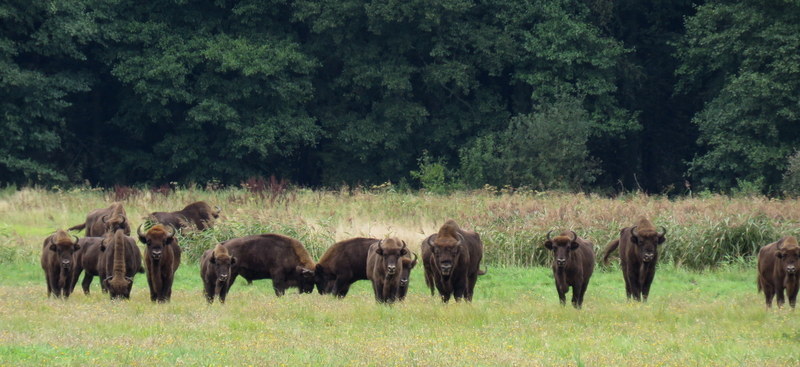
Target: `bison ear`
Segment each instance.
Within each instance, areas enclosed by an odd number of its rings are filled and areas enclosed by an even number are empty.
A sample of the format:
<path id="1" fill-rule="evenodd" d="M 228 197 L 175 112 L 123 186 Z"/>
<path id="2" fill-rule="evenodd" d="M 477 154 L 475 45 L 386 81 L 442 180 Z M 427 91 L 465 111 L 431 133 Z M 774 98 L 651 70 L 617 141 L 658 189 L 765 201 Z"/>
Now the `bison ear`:
<path id="1" fill-rule="evenodd" d="M 579 243 L 575 241 L 574 241 L 570 243 L 570 248 L 571 250 L 575 250 L 579 247 Z"/>
<path id="2" fill-rule="evenodd" d="M 383 252 L 382 248 L 378 248 L 377 250 L 376 248 L 376 253 L 379 255 L 383 256 Z"/>
<path id="3" fill-rule="evenodd" d="M 664 235 L 659 235 L 658 237 L 657 244 L 662 244 L 664 243 L 666 239 Z"/>
<path id="4" fill-rule="evenodd" d="M 105 244 L 101 244 L 100 247 L 100 251 L 103 252 L 106 250 L 106 246 Z"/>
<path id="5" fill-rule="evenodd" d="M 784 256 L 785 255 L 781 252 L 777 252 L 776 255 L 777 258 L 782 259 Z"/>
<path id="6" fill-rule="evenodd" d="M 408 254 L 408 250 L 404 248 L 403 248 L 400 253 L 401 256 L 404 256 Z"/>
<path id="7" fill-rule="evenodd" d="M 544 243 L 544 247 L 549 250 L 551 250 L 553 249 L 553 245 L 552 241 L 548 240 Z"/>
<path id="8" fill-rule="evenodd" d="M 316 264 L 315 269 L 316 272 L 320 273 L 324 272 L 324 268 L 323 265 L 319 264 Z"/>
<path id="9" fill-rule="evenodd" d="M 75 251 L 80 250 L 81 247 L 80 244 L 76 243 L 74 246 L 74 249 Z"/>
<path id="10" fill-rule="evenodd" d="M 209 258 L 209 262 L 212 264 L 216 264 L 216 260 L 214 256 L 213 257 L 213 253 L 212 256 Z"/>
<path id="11" fill-rule="evenodd" d="M 57 246 L 55 244 L 51 244 L 49 247 L 50 250 L 55 252 L 56 250 L 57 252 Z"/>
<path id="12" fill-rule="evenodd" d="M 638 245 L 639 244 L 639 240 L 637 236 L 633 235 L 633 233 L 631 233 L 631 242 Z"/>

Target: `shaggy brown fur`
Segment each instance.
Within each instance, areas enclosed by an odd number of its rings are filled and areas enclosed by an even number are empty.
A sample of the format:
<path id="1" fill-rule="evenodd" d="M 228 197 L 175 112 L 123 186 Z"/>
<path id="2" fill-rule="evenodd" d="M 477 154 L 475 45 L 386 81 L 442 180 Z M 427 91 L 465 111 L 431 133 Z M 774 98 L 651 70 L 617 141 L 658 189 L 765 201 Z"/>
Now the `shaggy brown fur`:
<path id="1" fill-rule="evenodd" d="M 145 256 L 145 264 L 147 272 L 147 278 L 151 297 L 151 301 L 161 303 L 169 301 L 171 297 L 171 291 L 175 273 L 181 262 L 181 249 L 175 236 L 175 228 L 173 227 L 168 231 L 162 224 L 158 224 L 150 228 L 144 235 L 141 231 L 141 226 L 136 230 L 140 241 L 146 245 Z"/>
<path id="2" fill-rule="evenodd" d="M 453 295 L 457 301 L 463 298 L 471 302 L 478 275 L 482 273 L 479 269 L 483 254 L 484 247 L 479 235 L 474 232 L 461 229 L 455 221 L 447 220 L 436 235 L 431 235 L 422 242 L 421 246 L 423 266 L 425 271 L 425 280 L 433 295 L 434 285 L 445 303 L 449 300 Z"/>
<path id="3" fill-rule="evenodd" d="M 403 269 L 403 264 L 402 257 L 409 253 L 406 243 L 396 238 L 387 238 L 371 245 L 368 252 L 366 268 L 367 277 L 371 280 L 376 300 L 381 303 L 391 303 L 397 300 L 400 286 L 400 280 Z"/>
<path id="4" fill-rule="evenodd" d="M 103 237 L 84 237 L 79 240 L 78 244 L 81 246 L 79 250 L 75 252 L 73 256 L 75 269 L 73 272 L 73 282 L 72 284 L 73 290 L 77 283 L 81 272 L 86 271 L 82 283 L 81 282 L 83 291 L 87 296 L 90 292 L 90 286 L 94 276 L 99 276 L 99 260 L 102 253 L 101 248 Z M 103 292 L 108 292 L 101 280 L 101 288 Z"/>
<path id="5" fill-rule="evenodd" d="M 628 298 L 633 298 L 638 301 L 646 301 L 655 274 L 658 257 L 657 245 L 662 245 L 665 241 L 666 229 L 662 227 L 663 233 L 658 233 L 653 225 L 648 219 L 641 217 L 635 226 L 623 228 L 620 233 L 620 238 L 609 243 L 604 252 L 603 262 L 607 264 L 610 254 L 618 248 L 620 253 L 620 262 L 626 286 L 626 293 Z"/>
<path id="6" fill-rule="evenodd" d="M 105 284 L 106 289 L 108 290 L 111 298 L 129 298 L 134 276 L 137 272 L 141 272 L 142 267 L 141 262 L 141 253 L 133 238 L 126 236 L 123 230 L 119 229 L 111 235 L 105 236 L 101 245 L 102 254 L 100 260 L 100 277 Z"/>
<path id="7" fill-rule="evenodd" d="M 236 263 L 236 258 L 231 256 L 225 247 L 221 244 L 217 244 L 214 249 L 205 251 L 201 259 L 201 278 L 204 284 L 204 294 L 208 302 L 212 304 L 215 297 L 219 298 L 220 303 L 224 303 L 228 291 L 231 283 L 231 269 Z"/>
<path id="8" fill-rule="evenodd" d="M 408 252 L 401 260 L 403 262 L 403 266 L 402 271 L 400 275 L 400 283 L 398 293 L 398 298 L 401 302 L 406 297 L 408 290 L 410 282 L 410 275 L 411 271 L 417 264 L 418 257 L 416 253 L 413 253 L 413 259 L 411 258 L 412 253 Z"/>
<path id="9" fill-rule="evenodd" d="M 355 281 L 367 279 L 366 266 L 367 256 L 371 245 L 380 241 L 375 238 L 364 238 L 360 237 L 338 242 L 328 248 L 319 261 L 316 266 L 315 273 L 315 281 L 319 294 L 333 294 L 341 298 L 346 296 L 350 287 Z"/>
<path id="10" fill-rule="evenodd" d="M 784 289 L 791 307 L 795 309 L 798 292 L 799 279 L 798 266 L 800 266 L 800 246 L 794 236 L 788 236 L 761 248 L 758 257 L 758 290 L 764 292 L 767 308 L 771 307 L 773 297 L 777 295 L 777 304 L 780 309 L 784 303 Z"/>
<path id="11" fill-rule="evenodd" d="M 566 231 L 551 239 L 548 232 L 544 246 L 554 254 L 552 266 L 557 291 L 561 305 L 566 305 L 566 293 L 572 286 L 572 304 L 577 310 L 581 308 L 586 290 L 595 265 L 595 255 L 592 243 L 578 236 L 572 231 Z"/>
<path id="12" fill-rule="evenodd" d="M 179 211 L 173 212 L 154 212 L 149 216 L 157 222 L 168 226 L 171 225 L 176 228 L 187 228 L 193 225 L 199 230 L 203 230 L 211 227 L 219 216 L 221 210 L 218 206 L 213 209 L 210 205 L 203 201 L 198 201 L 188 205 Z"/>
<path id="13" fill-rule="evenodd" d="M 116 202 L 107 208 L 101 209 L 95 209 L 88 214 L 85 222 L 81 224 L 71 227 L 67 230 L 86 230 L 85 237 L 101 237 L 108 233 L 113 233 L 118 229 L 123 229 L 126 236 L 131 234 L 130 226 L 127 220 L 126 213 L 121 203 Z"/>
<path id="14" fill-rule="evenodd" d="M 40 262 L 46 278 L 48 298 L 51 294 L 57 297 L 61 297 L 68 298 L 74 287 L 73 282 L 74 263 L 73 258 L 74 252 L 80 249 L 77 237 L 68 235 L 66 231 L 59 229 L 56 233 L 48 237 L 44 240 Z"/>
<path id="15" fill-rule="evenodd" d="M 308 253 L 300 242 L 288 237 L 276 234 L 263 234 L 232 239 L 223 243 L 230 255 L 236 257 L 237 263 L 232 272 L 230 283 L 231 286 L 239 275 L 249 281 L 268 278 L 272 279 L 274 289 L 277 296 L 282 296 L 288 287 L 298 287 L 301 293 L 311 293 L 314 288 L 314 274 L 315 264 Z"/>

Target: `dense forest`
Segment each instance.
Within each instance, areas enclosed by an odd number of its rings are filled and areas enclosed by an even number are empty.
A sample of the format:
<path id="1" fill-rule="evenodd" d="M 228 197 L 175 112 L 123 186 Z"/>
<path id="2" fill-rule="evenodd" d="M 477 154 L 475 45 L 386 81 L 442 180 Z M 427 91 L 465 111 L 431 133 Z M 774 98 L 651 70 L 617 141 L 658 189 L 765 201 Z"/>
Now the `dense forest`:
<path id="1" fill-rule="evenodd" d="M 0 185 L 160 185 L 168 182 L 237 184 L 249 178 L 276 176 L 310 188 L 392 183 L 425 188 L 471 188 L 489 185 L 613 193 L 622 190 L 641 190 L 652 193 L 682 194 L 688 191 L 795 193 L 800 184 L 800 159 L 794 152 L 800 147 L 800 2 L 784 0 L 703 1 L 673 0 L 558 0 L 548 1 L 396 0 L 194 1 L 69 0 L 47 1 L 8 0 L 0 4 Z"/>

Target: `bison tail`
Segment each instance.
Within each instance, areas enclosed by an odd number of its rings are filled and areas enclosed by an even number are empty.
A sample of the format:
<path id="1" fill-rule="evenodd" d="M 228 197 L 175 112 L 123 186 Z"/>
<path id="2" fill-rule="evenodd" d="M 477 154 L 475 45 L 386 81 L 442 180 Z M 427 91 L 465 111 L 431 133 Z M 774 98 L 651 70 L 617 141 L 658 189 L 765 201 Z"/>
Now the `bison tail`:
<path id="1" fill-rule="evenodd" d="M 610 243 L 609 244 L 604 251 L 603 261 L 604 265 L 608 266 L 608 259 L 611 254 L 612 253 L 618 248 L 620 239 L 616 239 Z"/>
<path id="2" fill-rule="evenodd" d="M 68 231 L 72 231 L 75 230 L 79 231 L 84 229 L 86 225 L 85 222 L 78 225 L 73 226 L 69 228 L 68 227 Z"/>
<path id="3" fill-rule="evenodd" d="M 760 275 L 757 279 L 757 292 L 760 293 L 762 292 L 762 285 L 761 278 Z"/>

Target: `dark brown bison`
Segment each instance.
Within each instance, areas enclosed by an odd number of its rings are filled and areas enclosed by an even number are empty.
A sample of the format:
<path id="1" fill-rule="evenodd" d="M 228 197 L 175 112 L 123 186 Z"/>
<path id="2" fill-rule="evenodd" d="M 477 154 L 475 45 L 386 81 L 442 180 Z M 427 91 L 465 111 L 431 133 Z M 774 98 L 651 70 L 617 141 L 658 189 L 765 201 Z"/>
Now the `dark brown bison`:
<path id="1" fill-rule="evenodd" d="M 410 280 L 410 275 L 411 271 L 417 264 L 418 257 L 416 253 L 413 253 L 413 260 L 409 253 L 401 259 L 403 263 L 403 267 L 400 276 L 400 281 L 398 293 L 398 298 L 401 302 L 406 296 L 408 291 Z"/>
<path id="2" fill-rule="evenodd" d="M 272 279 L 273 287 L 277 296 L 282 296 L 288 287 L 297 287 L 301 293 L 311 293 L 314 288 L 314 273 L 315 265 L 307 251 L 299 241 L 288 237 L 276 234 L 261 234 L 233 239 L 223 243 L 230 255 L 238 260 L 233 268 L 230 282 L 231 286 L 238 275 L 249 281 L 263 279 Z"/>
<path id="3" fill-rule="evenodd" d="M 101 280 L 104 284 L 112 299 L 119 298 L 129 299 L 134 277 L 137 272 L 143 272 L 141 262 L 141 253 L 134 239 L 126 235 L 122 229 L 117 229 L 114 233 L 106 236 L 101 244 L 101 250 L 103 253 L 100 258 L 99 271 L 99 275 Z"/>
<path id="4" fill-rule="evenodd" d="M 607 265 L 610 254 L 619 247 L 620 257 L 620 262 L 625 282 L 627 297 L 645 301 L 647 300 L 651 284 L 654 278 L 658 256 L 657 246 L 665 242 L 666 228 L 662 227 L 663 233 L 658 233 L 652 223 L 648 219 L 641 217 L 636 226 L 623 228 L 620 233 L 620 238 L 611 242 L 604 251 L 603 261 Z"/>
<path id="5" fill-rule="evenodd" d="M 422 257 L 426 283 L 433 293 L 434 285 L 445 303 L 454 295 L 457 302 L 463 298 L 471 302 L 478 275 L 483 273 L 479 269 L 483 254 L 484 247 L 479 235 L 474 232 L 461 229 L 455 221 L 447 220 L 440 229 L 438 234 L 432 235 L 426 238 L 421 244 Z"/>
<path id="6" fill-rule="evenodd" d="M 402 258 L 409 253 L 405 242 L 395 238 L 387 238 L 371 245 L 368 253 L 366 267 L 367 277 L 371 280 L 376 300 L 382 303 L 391 303 L 397 300 L 400 287 L 400 280 L 403 269 L 403 263 Z"/>
<path id="7" fill-rule="evenodd" d="M 553 251 L 554 256 L 552 266 L 557 291 L 562 305 L 566 305 L 566 294 L 572 286 L 572 304 L 577 310 L 581 308 L 586 290 L 595 265 L 595 255 L 592 243 L 580 237 L 573 231 L 566 231 L 551 239 L 551 231 L 547 235 L 547 239 L 544 244 L 547 249 Z"/>
<path id="8" fill-rule="evenodd" d="M 60 297 L 68 298 L 73 288 L 73 273 L 74 269 L 73 256 L 74 252 L 80 249 L 77 237 L 68 235 L 66 231 L 59 229 L 56 233 L 46 238 L 43 243 L 41 259 L 41 266 L 45 273 L 48 298 L 51 294 Z"/>
<path id="9" fill-rule="evenodd" d="M 219 207 L 212 209 L 210 205 L 203 201 L 198 201 L 188 205 L 180 211 L 172 212 L 154 212 L 149 215 L 155 221 L 159 223 L 177 228 L 187 228 L 193 225 L 199 230 L 203 230 L 211 227 L 221 211 Z"/>
<path id="10" fill-rule="evenodd" d="M 115 202 L 110 207 L 102 209 L 95 209 L 88 214 L 85 222 L 81 224 L 71 227 L 67 230 L 80 230 L 85 229 L 85 237 L 101 237 L 107 233 L 113 233 L 118 229 L 123 229 L 126 236 L 131 234 L 130 226 L 127 219 L 125 210 L 121 203 Z"/>
<path id="11" fill-rule="evenodd" d="M 315 273 L 315 281 L 319 294 L 333 294 L 339 297 L 345 297 L 347 294 L 351 285 L 358 280 L 368 280 L 366 267 L 367 255 L 372 244 L 379 242 L 379 239 L 359 237 L 338 242 L 328 248 L 319 261 L 316 266 Z"/>
<path id="12" fill-rule="evenodd" d="M 101 247 L 104 237 L 84 237 L 79 240 L 80 249 L 74 253 L 73 258 L 75 266 L 73 273 L 73 282 L 72 284 L 73 290 L 77 283 L 81 272 L 85 272 L 82 284 L 83 291 L 87 296 L 90 292 L 90 286 L 94 276 L 99 276 L 99 260 L 102 253 Z M 106 293 L 101 277 L 101 290 Z"/>
<path id="13" fill-rule="evenodd" d="M 798 272 L 798 266 L 800 266 L 800 247 L 795 237 L 789 236 L 783 238 L 778 241 L 765 246 L 760 249 L 758 257 L 758 290 L 764 292 L 767 308 L 771 307 L 773 297 L 777 294 L 777 303 L 778 307 L 782 307 L 784 303 L 784 288 L 788 297 L 790 306 L 795 309 L 798 292 L 798 284 L 800 276 Z"/>
<path id="14" fill-rule="evenodd" d="M 225 247 L 221 244 L 217 244 L 214 249 L 205 251 L 200 260 L 201 274 L 201 278 L 204 284 L 204 294 L 208 302 L 212 304 L 215 297 L 219 298 L 220 303 L 224 303 L 231 281 L 232 266 L 236 264 L 236 258 L 231 256 Z"/>
<path id="15" fill-rule="evenodd" d="M 163 303 L 170 300 L 174 275 L 181 262 L 181 250 L 175 236 L 175 227 L 171 227 L 169 232 L 162 224 L 157 224 L 149 229 L 145 234 L 141 232 L 141 226 L 136 230 L 140 241 L 146 245 L 145 256 L 145 263 L 147 279 L 151 297 L 151 301 Z"/>

